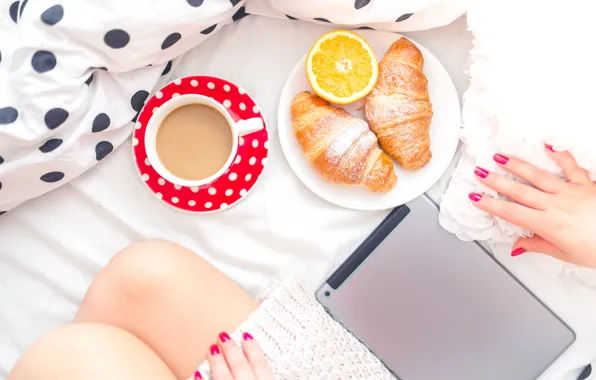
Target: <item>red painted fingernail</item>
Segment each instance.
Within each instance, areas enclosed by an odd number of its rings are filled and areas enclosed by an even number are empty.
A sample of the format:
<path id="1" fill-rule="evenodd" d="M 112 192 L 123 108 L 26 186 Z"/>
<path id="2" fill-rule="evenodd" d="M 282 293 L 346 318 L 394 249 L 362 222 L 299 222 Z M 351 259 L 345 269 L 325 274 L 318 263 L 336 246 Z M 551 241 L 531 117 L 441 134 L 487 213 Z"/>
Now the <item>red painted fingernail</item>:
<path id="1" fill-rule="evenodd" d="M 482 168 L 478 167 L 477 166 L 474 170 L 475 175 L 481 178 L 485 178 L 488 176 L 489 172 L 486 170 Z"/>
<path id="2" fill-rule="evenodd" d="M 545 145 L 546 149 L 547 149 L 552 152 L 556 152 L 555 151 L 552 145 L 546 144 Z"/>
<path id="3" fill-rule="evenodd" d="M 243 334 L 243 338 L 245 341 L 248 340 L 253 340 L 253 336 L 249 333 L 248 332 L 244 332 Z"/>
<path id="4" fill-rule="evenodd" d="M 469 195 L 469 199 L 474 202 L 478 202 L 482 199 L 482 195 L 477 193 L 470 193 Z"/>
<path id="5" fill-rule="evenodd" d="M 230 336 L 225 332 L 223 332 L 219 334 L 219 337 L 222 343 L 224 343 L 229 340 L 230 340 Z"/>
<path id="6" fill-rule="evenodd" d="M 511 252 L 511 256 L 514 257 L 522 254 L 526 252 L 526 250 L 525 249 L 520 247 L 515 249 Z"/>
<path id="7" fill-rule="evenodd" d="M 195 371 L 194 376 L 194 380 L 202 380 L 203 378 L 199 371 Z"/>
<path id="8" fill-rule="evenodd" d="M 494 161 L 502 165 L 505 165 L 509 160 L 509 158 L 503 155 L 499 154 L 495 154 L 493 157 Z"/>
<path id="9" fill-rule="evenodd" d="M 218 345 L 215 344 L 210 347 L 210 351 L 211 355 L 215 356 L 216 355 L 220 354 L 220 350 L 218 346 Z"/>

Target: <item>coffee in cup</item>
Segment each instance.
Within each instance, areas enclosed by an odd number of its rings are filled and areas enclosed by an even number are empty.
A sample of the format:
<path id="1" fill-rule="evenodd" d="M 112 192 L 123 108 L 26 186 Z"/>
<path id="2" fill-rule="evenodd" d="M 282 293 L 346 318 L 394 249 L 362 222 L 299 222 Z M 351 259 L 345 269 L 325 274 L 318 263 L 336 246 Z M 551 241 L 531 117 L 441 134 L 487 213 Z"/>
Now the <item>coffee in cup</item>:
<path id="1" fill-rule="evenodd" d="M 225 117 L 217 110 L 209 106 L 201 104 L 189 104 L 176 109 L 169 114 L 163 121 L 157 133 L 156 142 L 156 151 L 161 162 L 168 171 L 179 178 L 192 181 L 205 179 L 215 174 L 225 165 L 233 146 L 233 140 L 232 132 Z"/>
<path id="2" fill-rule="evenodd" d="M 148 123 L 145 135 L 145 147 L 149 161 L 158 174 L 168 181 L 176 185 L 192 187 L 198 187 L 212 182 L 223 175 L 232 164 L 237 153 L 240 137 L 264 129 L 263 120 L 258 117 L 244 120 L 234 121 L 224 106 L 210 97 L 196 94 L 187 94 L 174 97 L 156 109 Z"/>

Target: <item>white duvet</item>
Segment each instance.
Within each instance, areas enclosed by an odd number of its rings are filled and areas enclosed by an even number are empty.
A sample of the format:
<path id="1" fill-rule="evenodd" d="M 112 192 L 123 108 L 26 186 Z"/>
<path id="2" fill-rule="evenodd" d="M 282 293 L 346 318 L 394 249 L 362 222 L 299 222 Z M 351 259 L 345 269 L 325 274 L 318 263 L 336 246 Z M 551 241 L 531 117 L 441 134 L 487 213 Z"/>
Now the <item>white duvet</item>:
<path id="1" fill-rule="evenodd" d="M 48 328 L 69 322 L 90 282 L 116 251 L 135 241 L 158 238 L 176 241 L 198 252 L 253 294 L 257 293 L 276 275 L 289 265 L 314 287 L 385 217 L 385 212 L 362 212 L 340 209 L 321 200 L 307 190 L 291 172 L 279 148 L 275 124 L 278 95 L 284 80 L 296 62 L 320 35 L 332 27 L 320 19 L 313 24 L 287 20 L 297 18 L 314 19 L 307 9 L 328 12 L 316 18 L 368 26 L 372 16 L 381 12 L 393 24 L 410 10 L 395 9 L 391 15 L 375 4 L 396 5 L 392 0 L 372 0 L 359 10 L 363 19 L 350 18 L 336 12 L 340 5 L 356 6 L 357 0 L 309 0 L 310 9 L 299 6 L 308 2 L 255 0 L 245 6 L 237 1 L 217 0 L 227 17 L 241 18 L 248 12 L 283 18 L 246 17 L 239 23 L 224 27 L 219 24 L 211 38 L 189 52 L 179 63 L 175 59 L 168 75 L 181 76 L 202 73 L 222 76 L 239 83 L 257 99 L 267 118 L 272 132 L 271 157 L 262 181 L 245 201 L 224 213 L 205 216 L 183 214 L 158 203 L 138 179 L 131 157 L 128 121 L 135 113 L 131 98 L 139 89 L 125 84 L 134 83 L 141 71 L 109 74 L 100 69 L 93 69 L 95 86 L 102 77 L 109 83 L 116 83 L 124 101 L 107 103 L 112 108 L 125 104 L 122 120 L 96 132 L 92 131 L 95 117 L 89 116 L 84 139 L 65 140 L 51 154 L 59 156 L 62 149 L 85 150 L 88 158 L 81 167 L 74 165 L 79 174 L 98 162 L 97 143 L 108 138 L 114 147 L 94 168 L 50 193 L 26 203 L 0 217 L 0 377 L 4 378 L 24 348 Z M 578 332 L 578 343 L 540 379 L 575 380 L 584 365 L 596 357 L 596 336 L 590 327 L 596 319 L 594 304 L 586 301 L 594 298 L 594 290 L 555 267 L 551 276 L 529 256 L 513 260 L 506 255 L 508 246 L 493 245 L 501 261 Z M 449 26 L 408 35 L 430 49 L 448 69 L 461 96 L 469 82 L 462 70 L 470 49 L 470 35 L 466 30 L 465 18 Z M 400 28 L 412 29 L 415 20 L 439 27 L 462 11 L 450 2 L 404 0 L 403 4 L 416 8 L 415 15 L 400 21 Z M 0 182 L 8 183 L 0 191 L 0 211 L 11 209 L 24 200 L 58 186 L 57 182 L 43 182 L 49 187 L 8 192 L 9 159 L 0 165 Z M 4 41 L 14 42 L 17 27 L 4 23 L 10 19 L 0 11 L 0 76 L 0 83 L 6 83 L 1 70 L 7 65 Z M 38 156 L 44 153 L 37 148 L 55 135 L 46 135 L 46 130 L 34 128 L 17 145 Z M 172 57 L 162 57 L 141 70 L 151 77 L 153 82 L 143 86 L 149 93 Z M 85 82 L 90 72 L 83 70 L 74 82 L 64 82 L 69 91 L 90 91 Z M 43 0 L 30 1 L 23 11 L 24 20 L 29 10 L 36 10 L 40 15 L 56 3 Z M 448 173 L 429 193 L 438 201 L 449 180 Z M 438 20 L 423 9 L 447 5 Z M 0 149 L 5 147 L 7 129 L 0 125 Z M 453 182 L 448 196 L 458 201 L 457 182 Z M 453 219 L 451 225 L 463 234 L 465 225 Z M 83 108 L 94 109 L 102 99 L 93 99 Z M 101 3 L 127 7 L 136 2 L 106 2 Z M 161 45 L 166 39 L 153 33 L 149 37 Z M 0 108 L 10 92 L 0 90 Z M 10 9 L 12 1 L 0 0 L 1 9 Z M 475 99 L 467 95 L 465 104 L 471 109 Z M 50 92 L 53 84 L 51 80 L 41 82 Z M 23 54 L 17 64 L 26 64 L 30 59 Z M 165 50 L 184 44 L 183 38 Z M 26 91 L 27 87 L 11 86 L 16 91 Z M 29 162 L 27 154 L 14 157 Z M 65 155 L 65 161 L 76 159 L 76 155 Z M 466 173 L 464 165 L 457 173 Z M 106 57 L 105 66 L 113 61 Z"/>
<path id="2" fill-rule="evenodd" d="M 110 108 L 110 126 L 93 133 L 93 116 L 83 125 L 74 123 L 68 130 L 81 128 L 80 140 L 72 140 L 58 127 L 48 136 L 49 131 L 30 123 L 31 133 L 25 133 L 23 124 L 11 131 L 0 124 L 0 156 L 6 156 L 0 167 L 0 205 L 12 210 L 0 217 L 0 378 L 4 378 L 23 350 L 46 330 L 71 321 L 90 282 L 117 251 L 136 241 L 155 238 L 172 240 L 187 246 L 209 260 L 253 294 L 257 294 L 284 268 L 291 266 L 314 287 L 322 282 L 325 275 L 363 239 L 384 216 L 384 212 L 362 213 L 340 209 L 323 201 L 308 191 L 291 172 L 280 150 L 275 125 L 278 95 L 285 79 L 295 64 L 319 36 L 333 27 L 322 21 L 308 23 L 292 20 L 263 3 L 255 3 L 254 10 L 284 18 L 274 19 L 254 16 L 243 18 L 241 22 L 219 27 L 207 40 L 188 52 L 180 62 L 175 61 L 168 75 L 161 77 L 169 61 L 145 61 L 142 72 L 112 74 L 99 69 L 80 72 L 76 80 L 65 80 L 62 84 L 73 93 L 82 91 L 85 109 L 97 114 L 102 105 Z M 190 215 L 171 209 L 157 201 L 141 182 L 132 161 L 130 140 L 126 138 L 133 127 L 127 122 L 136 114 L 129 99 L 140 89 L 129 84 L 138 82 L 137 75 L 147 75 L 152 81 L 198 73 L 222 76 L 240 84 L 256 98 L 268 121 L 271 134 L 270 160 L 259 185 L 242 203 L 224 213 L 205 216 Z M 22 200 L 57 186 L 44 182 L 48 187 L 7 192 L 11 187 L 8 174 L 16 167 L 9 164 L 15 158 L 45 170 L 47 162 L 28 161 L 27 154 L 11 156 L 4 151 L 7 133 L 30 138 L 16 145 L 37 158 L 46 155 L 72 165 L 79 172 L 94 167 L 50 192 L 14 208 Z M 433 32 L 421 32 L 415 36 L 445 62 L 462 92 L 467 81 L 461 69 L 469 49 L 469 36 L 465 30 L 465 20 Z M 0 51 L 2 55 L 0 69 L 17 67 L 8 60 L 4 43 L 20 29 L 5 12 L 12 2 L 0 0 Z M 56 3 L 43 0 L 28 1 L 21 18 L 41 23 L 39 15 Z M 221 12 L 239 17 L 252 7 L 241 2 L 232 7 L 229 0 L 208 0 L 221 3 Z M 97 141 L 111 141 L 114 149 L 98 162 L 95 150 Z M 46 154 L 38 150 L 47 137 L 64 139 L 60 146 Z M 149 26 L 160 51 L 164 37 L 158 38 L 155 26 Z M 104 89 L 118 87 L 118 94 L 107 99 Z M 110 68 L 111 61 L 107 59 L 88 64 Z M 124 8 L 136 2 L 101 2 Z M 55 77 L 41 83 L 49 89 L 56 88 Z M 86 152 L 79 168 L 76 159 L 79 151 Z M 154 83 L 143 82 L 142 89 L 151 92 Z M 92 71 L 95 77 L 88 88 L 85 82 Z M 403 15 L 399 9 L 394 9 L 395 20 Z M 10 98 L 0 91 L 0 103 Z M 18 63 L 30 65 L 30 56 Z M 43 74 L 57 73 L 59 66 Z M 307 16 L 296 11 L 294 18 Z M 168 49 L 184 43 L 183 38 Z M 63 23 L 69 9 L 65 5 Z M 131 7 L 126 17 L 134 15 Z M 29 90 L 10 85 L 20 91 Z M 0 79 L 5 84 L 6 75 Z"/>

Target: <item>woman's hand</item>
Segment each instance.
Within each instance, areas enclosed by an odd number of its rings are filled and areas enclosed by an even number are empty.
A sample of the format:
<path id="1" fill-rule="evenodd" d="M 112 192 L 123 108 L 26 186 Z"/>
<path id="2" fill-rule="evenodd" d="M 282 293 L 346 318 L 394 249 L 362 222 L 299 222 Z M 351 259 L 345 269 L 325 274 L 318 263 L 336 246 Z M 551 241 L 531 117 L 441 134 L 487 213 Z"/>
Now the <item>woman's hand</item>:
<path id="1" fill-rule="evenodd" d="M 274 376 L 262 350 L 250 334 L 246 332 L 243 334 L 242 351 L 233 340 L 232 341 L 227 333 L 223 332 L 219 336 L 218 344 L 212 345 L 208 357 L 209 362 L 213 378 L 213 380 L 274 380 Z M 195 380 L 201 379 L 200 374 L 197 377 L 198 371 L 195 375 Z"/>
<path id="2" fill-rule="evenodd" d="M 512 180 L 478 167 L 474 170 L 477 178 L 486 185 L 515 202 L 497 199 L 489 196 L 473 193 L 469 194 L 469 198 L 476 207 L 535 233 L 533 237 L 519 239 L 513 246 L 512 257 L 528 251 L 545 253 L 561 260 L 585 266 L 596 267 L 596 184 L 590 180 L 587 171 L 579 167 L 569 152 L 556 152 L 547 144 L 546 149 L 551 159 L 563 169 L 568 181 L 563 180 L 556 176 L 516 158 L 495 154 L 494 159 L 500 167 L 529 182 L 533 187 Z"/>

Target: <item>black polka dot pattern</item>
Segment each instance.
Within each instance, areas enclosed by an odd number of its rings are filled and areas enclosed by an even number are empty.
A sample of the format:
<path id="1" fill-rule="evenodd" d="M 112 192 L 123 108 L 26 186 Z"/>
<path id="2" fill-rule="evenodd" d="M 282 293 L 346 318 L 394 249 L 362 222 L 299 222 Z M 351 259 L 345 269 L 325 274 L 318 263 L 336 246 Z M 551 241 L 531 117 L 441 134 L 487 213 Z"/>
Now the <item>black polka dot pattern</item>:
<path id="1" fill-rule="evenodd" d="M 137 112 L 133 118 L 132 120 L 131 118 L 131 122 L 135 123 L 137 120 L 140 113 L 141 112 Z"/>
<path id="2" fill-rule="evenodd" d="M 243 6 L 238 9 L 238 11 L 232 16 L 233 21 L 237 21 L 249 15 L 246 11 L 246 10 L 245 6 Z"/>
<path id="3" fill-rule="evenodd" d="M 364 30 L 375 30 L 374 28 L 367 26 L 360 26 L 362 27 L 358 27 L 357 29 Z"/>
<path id="4" fill-rule="evenodd" d="M 101 141 L 96 145 L 95 150 L 96 156 L 96 160 L 99 161 L 106 157 L 107 155 L 113 151 L 114 147 L 110 142 L 106 141 Z"/>
<path id="5" fill-rule="evenodd" d="M 94 119 L 92 123 L 92 132 L 95 133 L 100 132 L 106 129 L 110 126 L 111 121 L 109 117 L 106 113 L 99 113 Z"/>
<path id="6" fill-rule="evenodd" d="M 29 0 L 23 0 L 21 4 L 19 13 L 19 17 L 22 17 L 22 15 L 26 5 L 27 5 L 28 1 Z"/>
<path id="7" fill-rule="evenodd" d="M 200 32 L 202 34 L 207 35 L 211 33 L 216 29 L 217 25 L 218 24 L 215 24 L 205 29 Z"/>
<path id="8" fill-rule="evenodd" d="M 130 42 L 130 38 L 129 34 L 125 31 L 120 29 L 114 29 L 107 32 L 104 37 L 104 42 L 110 47 L 115 49 L 119 49 L 124 47 Z"/>
<path id="9" fill-rule="evenodd" d="M 166 75 L 171 71 L 172 65 L 172 61 L 168 61 L 168 62 L 165 67 L 162 73 L 161 74 L 162 76 Z"/>
<path id="10" fill-rule="evenodd" d="M 54 54 L 49 51 L 41 50 L 34 53 L 32 58 L 31 63 L 34 69 L 39 73 L 44 73 L 49 71 L 55 68 L 57 62 Z"/>
<path id="11" fill-rule="evenodd" d="M 3 107 L 5 108 L 0 108 L 0 125 L 5 124 L 10 124 L 17 120 L 18 116 L 18 112 L 15 108 L 11 107 Z"/>
<path id="12" fill-rule="evenodd" d="M 4 159 L 1 155 L 0 158 L 0 164 L 4 163 Z"/>
<path id="13" fill-rule="evenodd" d="M 0 181 L 0 191 L 2 188 L 2 183 Z"/>
<path id="14" fill-rule="evenodd" d="M 181 38 L 181 34 L 176 32 L 171 34 L 165 38 L 161 46 L 161 49 L 164 50 L 169 48 L 178 42 Z"/>
<path id="15" fill-rule="evenodd" d="M 198 7 L 202 5 L 203 4 L 203 0 L 187 0 L 187 3 L 193 7 Z"/>
<path id="16" fill-rule="evenodd" d="M 407 13 L 405 14 L 404 14 L 397 19 L 396 22 L 401 22 L 406 20 L 410 18 L 413 14 L 414 13 Z"/>
<path id="17" fill-rule="evenodd" d="M 7 211 L 0 211 L 0 216 L 4 215 Z"/>
<path id="18" fill-rule="evenodd" d="M 58 4 L 51 7 L 44 11 L 41 15 L 41 20 L 46 24 L 52 26 L 56 24 L 61 21 L 64 15 L 64 10 L 63 6 Z"/>
<path id="19" fill-rule="evenodd" d="M 69 115 L 67 111 L 61 108 L 54 108 L 45 113 L 44 121 L 47 127 L 51 130 L 53 130 L 57 128 L 65 122 Z"/>
<path id="20" fill-rule="evenodd" d="M 369 4 L 371 0 L 355 0 L 354 6 L 356 10 L 358 10 L 368 5 Z"/>
<path id="21" fill-rule="evenodd" d="M 230 1 L 233 7 L 234 6 L 235 6 L 239 3 L 240 3 L 241 0 L 230 0 Z"/>
<path id="22" fill-rule="evenodd" d="M 12 3 L 9 8 L 9 13 L 12 20 L 16 23 L 17 23 L 18 15 L 19 1 L 17 0 Z"/>
<path id="23" fill-rule="evenodd" d="M 140 90 L 135 93 L 131 98 L 131 105 L 134 111 L 140 112 L 149 94 L 148 92 L 144 90 Z"/>
<path id="24" fill-rule="evenodd" d="M 47 153 L 51 152 L 56 149 L 63 143 L 63 139 L 51 139 L 47 141 L 44 144 L 38 148 L 43 153 Z"/>
<path id="25" fill-rule="evenodd" d="M 47 183 L 52 183 L 57 182 L 61 180 L 66 176 L 63 172 L 55 171 L 54 172 L 50 172 L 45 174 L 40 177 L 40 180 Z"/>
<path id="26" fill-rule="evenodd" d="M 93 80 L 94 78 L 94 74 L 91 74 L 87 80 L 86 79 L 85 84 L 87 84 L 89 86 Z"/>
<path id="27" fill-rule="evenodd" d="M 292 16 L 286 14 L 285 16 L 289 19 L 292 20 L 298 20 L 298 19 Z"/>
<path id="28" fill-rule="evenodd" d="M 324 18 L 314 18 L 314 20 L 322 22 L 330 23 L 331 21 L 328 20 Z"/>
<path id="29" fill-rule="evenodd" d="M 578 380 L 586 380 L 592 373 L 592 366 L 590 365 L 588 365 L 582 372 L 578 378 Z"/>

